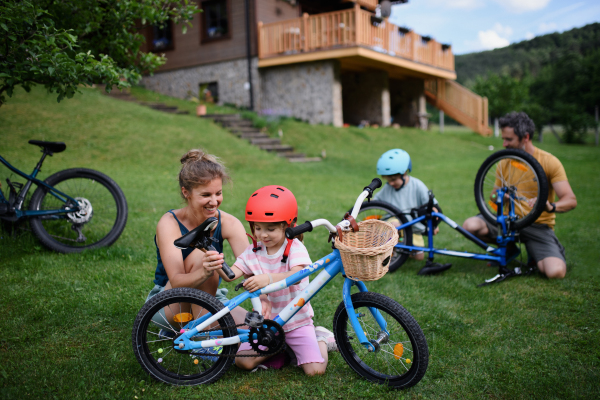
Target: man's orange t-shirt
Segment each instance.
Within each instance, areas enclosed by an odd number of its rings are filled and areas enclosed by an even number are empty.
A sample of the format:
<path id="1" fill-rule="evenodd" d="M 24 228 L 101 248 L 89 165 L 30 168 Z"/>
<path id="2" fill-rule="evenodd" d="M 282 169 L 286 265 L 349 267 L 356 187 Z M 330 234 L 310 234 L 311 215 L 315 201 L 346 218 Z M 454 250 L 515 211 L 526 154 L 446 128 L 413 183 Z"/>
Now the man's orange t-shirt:
<path id="1" fill-rule="evenodd" d="M 501 180 L 517 185 L 519 193 L 537 193 L 537 182 L 526 175 L 532 174 L 528 171 L 518 167 L 520 163 L 511 161 L 511 168 L 509 168 L 508 159 L 500 163 L 498 173 L 496 186 L 499 188 Z M 565 170 L 560 161 L 556 157 L 549 153 L 534 147 L 534 152 L 533 156 L 540 164 L 546 175 L 549 187 L 548 200 L 551 203 L 555 201 L 556 194 L 552 185 L 557 182 L 566 181 L 567 177 Z M 555 226 L 555 213 L 549 213 L 544 211 L 534 223 L 547 225 L 552 228 Z M 528 213 L 532 210 L 528 205 L 526 200 L 516 202 L 515 212 L 519 215 L 523 215 Z"/>

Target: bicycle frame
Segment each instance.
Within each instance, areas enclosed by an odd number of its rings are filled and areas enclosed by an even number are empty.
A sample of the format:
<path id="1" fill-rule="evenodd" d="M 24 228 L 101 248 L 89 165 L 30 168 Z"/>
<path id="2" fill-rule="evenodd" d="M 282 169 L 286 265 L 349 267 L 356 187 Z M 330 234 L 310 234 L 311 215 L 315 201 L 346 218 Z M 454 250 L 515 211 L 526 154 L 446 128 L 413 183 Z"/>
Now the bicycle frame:
<path id="1" fill-rule="evenodd" d="M 41 168 L 46 153 L 44 153 L 31 175 L 26 174 L 10 164 L 7 160 L 0 156 L 0 163 L 4 164 L 8 169 L 27 180 L 27 182 L 19 192 L 15 203 L 12 206 L 0 190 L 0 203 L 8 204 L 13 208 L 10 212 L 14 211 L 17 219 L 24 217 L 39 217 L 62 218 L 62 215 L 80 210 L 77 200 L 36 178 Z M 56 198 L 65 203 L 70 202 L 73 206 L 64 208 L 51 210 L 22 210 L 21 208 L 27 194 L 33 183 L 39 186 L 43 186 Z"/>
<path id="2" fill-rule="evenodd" d="M 508 243 L 515 241 L 515 232 L 507 230 L 507 220 L 509 221 L 516 216 L 514 209 L 514 203 L 512 197 L 510 197 L 509 206 L 509 212 L 508 216 L 503 215 L 502 211 L 504 206 L 504 195 L 508 193 L 504 188 L 500 188 L 497 193 L 498 194 L 496 202 L 498 211 L 497 220 L 500 227 L 499 233 L 496 239 L 498 247 L 491 246 L 467 231 L 455 222 L 443 214 L 436 212 L 431 212 L 431 219 L 425 215 L 418 217 L 405 224 L 403 224 L 396 229 L 400 230 L 416 224 L 427 219 L 428 247 L 411 246 L 399 244 L 394 247 L 411 251 L 422 251 L 428 253 L 429 260 L 433 260 L 435 254 L 439 254 L 459 257 L 498 262 L 502 268 L 519 255 L 519 251 L 507 259 L 506 254 L 506 247 Z M 439 249 L 434 248 L 433 231 L 433 217 L 437 217 L 467 238 L 489 254 L 485 254 Z"/>
<path id="3" fill-rule="evenodd" d="M 249 330 L 237 328 L 238 335 L 227 338 L 219 338 L 200 341 L 191 341 L 190 339 L 195 336 L 248 299 L 252 302 L 253 308 L 262 315 L 262 309 L 259 296 L 281 290 L 299 282 L 304 278 L 316 272 L 321 271 L 313 281 L 285 307 L 283 311 L 272 320 L 283 326 L 330 281 L 339 273 L 345 274 L 338 249 L 333 252 L 285 279 L 274 283 L 254 292 L 245 292 L 225 302 L 225 308 L 213 315 L 209 313 L 187 324 L 182 333 L 174 342 L 176 350 L 188 350 L 226 345 L 232 345 L 250 341 Z M 352 326 L 359 341 L 369 351 L 375 351 L 374 345 L 369 341 L 360 325 L 351 300 L 351 287 L 355 284 L 360 292 L 368 292 L 366 285 L 362 282 L 345 278 L 343 289 L 343 300 Z M 387 324 L 377 309 L 369 309 L 378 323 L 381 329 L 387 333 Z M 211 331 L 208 336 L 223 336 L 223 331 Z"/>

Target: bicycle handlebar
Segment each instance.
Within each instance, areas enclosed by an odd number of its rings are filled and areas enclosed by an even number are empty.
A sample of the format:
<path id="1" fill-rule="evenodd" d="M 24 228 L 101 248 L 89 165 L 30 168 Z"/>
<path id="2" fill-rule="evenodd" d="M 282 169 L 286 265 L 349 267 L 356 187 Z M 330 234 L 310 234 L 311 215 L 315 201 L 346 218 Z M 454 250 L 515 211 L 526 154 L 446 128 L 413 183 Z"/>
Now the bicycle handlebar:
<path id="1" fill-rule="evenodd" d="M 307 221 L 305 223 L 295 227 L 290 227 L 285 230 L 285 234 L 286 238 L 290 239 L 294 239 L 297 236 L 305 232 L 310 232 L 313 230 L 313 226 L 311 222 Z"/>
<path id="2" fill-rule="evenodd" d="M 382 185 L 382 181 L 378 178 L 374 178 L 370 184 L 363 189 L 364 190 L 369 190 L 371 193 L 378 188 L 380 188 Z"/>
<path id="3" fill-rule="evenodd" d="M 231 269 L 227 263 L 223 259 L 222 268 L 223 272 L 226 274 L 229 279 L 231 279 L 235 278 L 235 274 Z M 211 251 L 217 251 L 217 250 L 214 246 L 210 245 L 207 249 Z"/>

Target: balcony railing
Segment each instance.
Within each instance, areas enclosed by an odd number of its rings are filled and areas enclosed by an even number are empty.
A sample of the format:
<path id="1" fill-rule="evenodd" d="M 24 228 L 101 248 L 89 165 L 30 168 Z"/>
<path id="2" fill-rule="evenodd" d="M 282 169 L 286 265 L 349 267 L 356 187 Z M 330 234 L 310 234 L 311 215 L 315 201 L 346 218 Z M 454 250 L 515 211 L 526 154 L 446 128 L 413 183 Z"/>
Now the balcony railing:
<path id="1" fill-rule="evenodd" d="M 419 35 L 413 31 L 398 27 L 387 20 L 377 18 L 371 13 L 356 7 L 352 9 L 313 15 L 304 14 L 304 17 L 274 23 L 266 24 L 259 23 L 259 59 L 344 47 L 360 46 L 367 47 L 379 52 L 448 70 L 454 71 L 454 56 L 449 46 L 443 45 L 433 39 Z"/>

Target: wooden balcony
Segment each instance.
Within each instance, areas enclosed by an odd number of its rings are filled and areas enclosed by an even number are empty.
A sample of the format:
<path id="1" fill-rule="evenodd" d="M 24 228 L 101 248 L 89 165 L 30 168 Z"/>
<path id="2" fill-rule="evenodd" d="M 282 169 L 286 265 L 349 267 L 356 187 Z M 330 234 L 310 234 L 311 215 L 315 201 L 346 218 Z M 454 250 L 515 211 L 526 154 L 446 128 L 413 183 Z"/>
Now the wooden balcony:
<path id="1" fill-rule="evenodd" d="M 259 23 L 259 66 L 269 66 L 331 58 L 359 58 L 375 60 L 380 63 L 396 66 L 407 71 L 415 71 L 421 76 L 455 79 L 454 56 L 450 47 L 406 29 L 398 27 L 387 20 L 377 18 L 371 13 L 356 6 L 352 9 L 314 15 L 306 14 L 300 18 L 267 24 Z"/>

